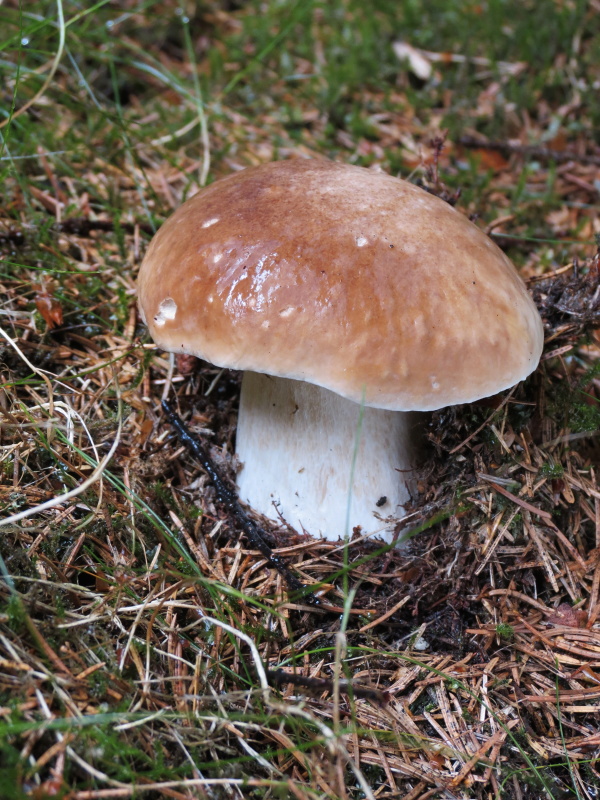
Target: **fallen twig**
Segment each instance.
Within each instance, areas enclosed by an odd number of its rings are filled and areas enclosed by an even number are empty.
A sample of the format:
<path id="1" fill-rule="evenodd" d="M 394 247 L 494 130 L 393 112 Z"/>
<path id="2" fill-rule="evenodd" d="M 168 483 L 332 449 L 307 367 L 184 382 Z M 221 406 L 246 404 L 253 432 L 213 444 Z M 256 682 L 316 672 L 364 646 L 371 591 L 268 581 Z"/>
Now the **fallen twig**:
<path id="1" fill-rule="evenodd" d="M 287 684 L 304 688 L 317 693 L 325 692 L 334 693 L 334 680 L 316 678 L 288 672 L 282 669 L 266 671 L 268 682 L 277 687 Z M 366 686 L 355 685 L 347 681 L 339 681 L 339 691 L 347 695 L 370 700 L 381 706 L 386 705 L 391 698 L 389 692 Z"/>
<path id="2" fill-rule="evenodd" d="M 470 148 L 494 150 L 507 153 L 514 153 L 537 159 L 554 161 L 558 163 L 573 161 L 583 164 L 600 165 L 600 156 L 580 154 L 569 151 L 560 151 L 537 145 L 523 145 L 505 141 L 488 141 L 470 136 L 461 136 L 458 141 L 462 145 Z"/>
<path id="3" fill-rule="evenodd" d="M 211 479 L 219 501 L 229 512 L 237 525 L 241 528 L 252 547 L 258 550 L 267 559 L 267 563 L 281 574 L 290 589 L 302 594 L 306 602 L 312 605 L 319 605 L 320 601 L 307 587 L 289 568 L 279 556 L 275 555 L 264 539 L 262 531 L 248 516 L 242 508 L 234 490 L 229 487 L 217 469 L 205 448 L 197 437 L 190 431 L 180 418 L 171 408 L 166 400 L 162 400 L 162 407 L 170 423 L 175 429 L 180 440 L 199 460 Z"/>

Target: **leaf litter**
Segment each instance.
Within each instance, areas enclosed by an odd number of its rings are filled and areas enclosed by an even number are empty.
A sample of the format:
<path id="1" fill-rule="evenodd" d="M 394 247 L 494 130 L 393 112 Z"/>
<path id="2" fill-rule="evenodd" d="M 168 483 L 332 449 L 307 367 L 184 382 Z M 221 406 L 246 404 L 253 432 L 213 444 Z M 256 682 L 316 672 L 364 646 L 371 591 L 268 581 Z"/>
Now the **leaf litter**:
<path id="1" fill-rule="evenodd" d="M 376 90 L 368 94 L 370 131 L 360 137 L 339 126 L 333 137 L 338 158 L 386 169 L 394 147 L 424 186 L 485 221 L 496 241 L 516 258 L 545 323 L 546 347 L 540 367 L 529 380 L 501 396 L 429 414 L 417 491 L 397 532 L 412 534 L 404 547 L 390 549 L 355 532 L 346 544 L 319 540 L 248 513 L 265 532 L 269 546 L 322 601 L 310 605 L 242 538 L 205 472 L 175 439 L 160 406 L 168 396 L 229 481 L 235 477 L 234 444 L 239 375 L 196 361 L 174 362 L 150 343 L 136 311 L 135 274 L 155 224 L 188 195 L 203 165 L 195 147 L 175 136 L 158 146 L 136 140 L 137 159 L 75 161 L 64 175 L 51 158 L 26 175 L 27 204 L 18 181 L 6 176 L 0 213 L 1 283 L 0 400 L 0 500 L 3 510 L 0 627 L 0 724 L 6 747 L 2 764 L 24 795 L 74 798 L 227 796 L 284 791 L 296 797 L 500 798 L 595 797 L 600 781 L 596 763 L 600 749 L 600 488 L 597 481 L 600 367 L 600 287 L 595 214 L 598 147 L 556 138 L 537 151 L 526 149 L 536 125 L 543 126 L 544 106 L 505 142 L 445 136 L 435 108 L 425 122 L 413 113 L 401 81 L 394 104 L 384 104 Z M 273 110 L 254 122 L 225 99 L 211 121 L 212 178 L 277 157 L 320 156 L 329 119 L 298 99 L 301 139 Z M 532 212 L 553 168 L 554 193 L 570 205 L 546 210 L 538 238 L 512 209 L 511 190 L 521 180 L 526 191 L 522 207 Z M 457 195 L 463 161 L 474 156 L 491 179 L 476 196 Z M 404 55 L 441 72 L 457 61 L 405 46 Z M 509 72 L 482 88 L 478 113 L 491 113 Z M 140 126 L 155 107 L 134 101 L 124 110 Z M 240 33 L 237 13 L 218 11 L 212 24 Z M 161 64 L 175 73 L 186 65 L 166 49 Z M 124 770 L 119 748 L 130 753 L 131 772 Z M 139 206 L 140 185 L 151 215 Z"/>

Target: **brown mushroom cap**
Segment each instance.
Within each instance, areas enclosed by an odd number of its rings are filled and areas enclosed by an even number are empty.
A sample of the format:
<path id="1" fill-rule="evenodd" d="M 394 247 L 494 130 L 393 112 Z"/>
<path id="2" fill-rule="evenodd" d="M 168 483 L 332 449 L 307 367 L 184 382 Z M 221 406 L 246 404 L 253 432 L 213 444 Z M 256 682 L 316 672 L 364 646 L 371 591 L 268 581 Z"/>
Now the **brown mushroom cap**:
<path id="1" fill-rule="evenodd" d="M 412 184 L 369 169 L 316 160 L 291 160 L 243 170 L 209 186 L 182 205 L 163 225 L 151 243 L 139 273 L 139 304 L 154 340 L 165 350 L 193 354 L 219 366 L 297 379 L 320 385 L 359 403 L 394 410 L 430 410 L 495 394 L 525 378 L 537 365 L 544 340 L 540 317 L 508 257 L 479 229 L 454 208 Z"/>

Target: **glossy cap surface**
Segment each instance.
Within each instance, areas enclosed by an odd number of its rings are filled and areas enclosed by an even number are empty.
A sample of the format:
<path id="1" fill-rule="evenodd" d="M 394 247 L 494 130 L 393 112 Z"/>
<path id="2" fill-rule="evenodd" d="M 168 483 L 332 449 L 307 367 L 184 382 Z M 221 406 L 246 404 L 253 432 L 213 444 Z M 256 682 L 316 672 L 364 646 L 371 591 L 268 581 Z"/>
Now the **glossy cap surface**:
<path id="1" fill-rule="evenodd" d="M 544 336 L 539 314 L 508 257 L 479 229 L 454 208 L 410 183 L 368 169 L 318 160 L 291 160 L 243 170 L 209 186 L 182 205 L 163 225 L 150 244 L 138 278 L 139 304 L 153 338 L 164 350 L 193 354 L 223 367 L 260 372 L 312 382 L 359 403 L 395 410 L 429 410 L 493 395 L 525 378 L 538 364 Z"/>

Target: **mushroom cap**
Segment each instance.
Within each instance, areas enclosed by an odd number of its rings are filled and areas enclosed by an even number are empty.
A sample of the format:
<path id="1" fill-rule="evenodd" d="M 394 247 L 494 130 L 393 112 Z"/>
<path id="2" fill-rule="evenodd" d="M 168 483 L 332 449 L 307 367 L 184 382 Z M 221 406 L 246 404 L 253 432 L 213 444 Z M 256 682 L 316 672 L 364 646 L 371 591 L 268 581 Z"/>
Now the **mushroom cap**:
<path id="1" fill-rule="evenodd" d="M 151 242 L 140 270 L 138 286 L 140 308 L 155 342 L 165 350 L 196 355 L 216 365 L 307 381 L 369 406 L 395 410 L 430 410 L 495 394 L 525 378 L 538 364 L 543 344 L 543 328 L 537 310 L 509 259 L 485 234 L 454 208 L 410 183 L 368 169 L 320 160 L 290 160 L 249 168 L 218 181 L 189 199 L 165 222 Z"/>

